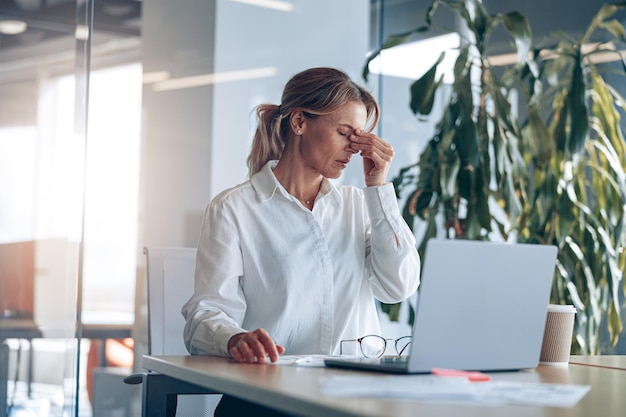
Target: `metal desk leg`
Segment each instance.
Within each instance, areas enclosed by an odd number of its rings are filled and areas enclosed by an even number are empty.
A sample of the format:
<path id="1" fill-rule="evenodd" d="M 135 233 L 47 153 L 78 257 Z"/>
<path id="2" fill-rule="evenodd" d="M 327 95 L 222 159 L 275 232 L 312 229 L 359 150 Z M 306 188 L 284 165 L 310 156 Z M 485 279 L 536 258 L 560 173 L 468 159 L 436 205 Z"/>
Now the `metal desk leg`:
<path id="1" fill-rule="evenodd" d="M 25 342 L 28 343 L 28 353 L 27 376 L 26 382 L 27 384 L 27 395 L 29 399 L 32 398 L 32 391 L 33 369 L 33 356 L 32 339 L 24 339 Z M 18 367 L 21 361 L 20 359 L 23 352 L 22 343 L 22 339 L 18 339 L 17 362 Z M 19 375 L 19 371 L 20 370 L 16 369 L 16 375 Z M 17 377 L 16 382 L 17 384 Z"/>
<path id="2" fill-rule="evenodd" d="M 106 367 L 108 366 L 106 352 L 106 343 L 107 339 L 106 338 L 102 338 L 98 340 L 100 341 L 99 353 L 99 357 L 100 367 Z"/>
<path id="3" fill-rule="evenodd" d="M 33 351 L 32 340 L 28 340 L 29 346 L 28 360 L 27 375 L 27 394 L 29 399 L 33 398 L 32 397 L 32 392 L 33 370 L 33 356 L 34 358 Z"/>
<path id="4" fill-rule="evenodd" d="M 9 347 L 6 343 L 2 342 L 0 345 L 0 417 L 6 417 L 7 413 L 7 401 L 8 379 L 9 350 Z"/>

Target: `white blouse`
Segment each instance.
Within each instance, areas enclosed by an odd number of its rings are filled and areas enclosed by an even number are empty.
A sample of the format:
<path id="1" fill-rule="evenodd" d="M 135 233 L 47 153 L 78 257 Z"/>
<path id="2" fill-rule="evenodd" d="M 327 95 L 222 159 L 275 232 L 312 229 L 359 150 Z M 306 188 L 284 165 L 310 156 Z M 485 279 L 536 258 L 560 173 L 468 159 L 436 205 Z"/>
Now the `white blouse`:
<path id="1" fill-rule="evenodd" d="M 216 196 L 206 209 L 197 254 L 195 292 L 181 310 L 186 320 L 184 339 L 190 353 L 228 356 L 227 345 L 229 338 L 238 333 L 264 327 L 276 343 L 286 348 L 285 354 L 338 354 L 340 341 L 370 334 L 381 334 L 375 299 L 388 303 L 399 302 L 414 294 L 419 284 L 420 262 L 413 234 L 401 217 L 392 184 L 362 190 L 352 186 L 337 186 L 325 179 L 311 212 L 284 189 L 271 171 L 278 161 L 271 161 L 249 180 Z M 353 345 L 347 353 L 356 353 L 356 342 L 343 346 Z"/>

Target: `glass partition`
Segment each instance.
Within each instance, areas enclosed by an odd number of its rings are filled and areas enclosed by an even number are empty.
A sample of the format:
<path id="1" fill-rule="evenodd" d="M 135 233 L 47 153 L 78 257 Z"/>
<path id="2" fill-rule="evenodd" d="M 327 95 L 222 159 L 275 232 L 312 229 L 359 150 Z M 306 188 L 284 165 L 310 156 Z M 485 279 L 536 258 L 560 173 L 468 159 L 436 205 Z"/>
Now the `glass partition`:
<path id="1" fill-rule="evenodd" d="M 0 416 L 91 416 L 93 399 L 92 370 L 105 364 L 107 358 L 99 344 L 102 339 L 127 340 L 134 320 L 134 286 L 136 265 L 138 156 L 141 116 L 140 1 L 51 0 L 46 2 L 17 0 L 0 4 L 0 337 L 2 345 L 0 381 Z"/>
<path id="2" fill-rule="evenodd" d="M 76 386 L 80 348 L 75 335 L 77 324 L 82 224 L 82 199 L 85 139 L 75 128 L 84 124 L 84 106 L 86 91 L 78 85 L 77 74 L 86 74 L 89 68 L 77 58 L 77 6 L 75 2 L 50 5 L 49 13 L 30 2 L 14 2 L 9 6 L 3 3 L 0 13 L 0 198 L 0 330 L 3 345 L 10 347 L 7 359 L 8 377 L 2 391 L 7 395 L 0 411 L 10 415 L 73 415 L 79 403 Z"/>

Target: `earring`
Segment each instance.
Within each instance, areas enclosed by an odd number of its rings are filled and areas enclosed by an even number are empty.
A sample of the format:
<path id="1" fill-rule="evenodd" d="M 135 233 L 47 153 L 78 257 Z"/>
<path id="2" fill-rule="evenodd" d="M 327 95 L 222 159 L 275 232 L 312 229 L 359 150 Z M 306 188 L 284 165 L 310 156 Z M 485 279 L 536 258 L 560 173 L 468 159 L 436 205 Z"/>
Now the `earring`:
<path id="1" fill-rule="evenodd" d="M 303 131 L 299 130 L 295 133 L 297 133 L 297 135 L 301 135 L 302 132 Z"/>

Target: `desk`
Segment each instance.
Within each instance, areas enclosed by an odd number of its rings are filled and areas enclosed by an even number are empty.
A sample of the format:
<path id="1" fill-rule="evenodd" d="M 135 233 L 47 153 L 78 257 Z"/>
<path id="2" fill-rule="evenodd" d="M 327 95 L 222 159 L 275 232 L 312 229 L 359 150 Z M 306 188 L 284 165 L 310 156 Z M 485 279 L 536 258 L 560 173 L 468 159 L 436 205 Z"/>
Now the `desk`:
<path id="1" fill-rule="evenodd" d="M 466 417 L 526 417 L 544 415 L 552 417 L 585 417 L 596 415 L 606 417 L 623 417 L 626 409 L 626 372 L 605 367 L 573 364 L 565 368 L 540 366 L 534 371 L 527 371 L 543 382 L 550 383 L 592 385 L 591 391 L 573 408 L 561 408 L 513 405 L 501 406 L 469 406 L 462 404 L 434 403 L 407 399 L 381 398 L 334 398 L 321 396 L 318 384 L 319 378 L 335 375 L 353 375 L 357 372 L 328 368 L 315 368 L 291 366 L 238 364 L 224 358 L 204 356 L 143 356 L 143 367 L 180 381 L 242 398 L 291 413 L 304 416 L 354 417 L 407 416 L 437 416 L 450 415 Z M 505 380 L 519 376 L 520 372 L 491 374 L 494 380 Z M 384 375 L 361 372 L 368 375 Z"/>
<path id="2" fill-rule="evenodd" d="M 42 332 L 32 319 L 16 319 L 10 318 L 8 319 L 0 319 L 0 341 L 4 341 L 6 339 L 25 339 L 30 340 L 42 337 Z"/>
<path id="3" fill-rule="evenodd" d="M 93 324 L 83 323 L 81 337 L 87 339 L 121 339 L 131 337 L 133 326 L 133 324 Z"/>
<path id="4" fill-rule="evenodd" d="M 122 339 L 131 337 L 133 326 L 132 324 L 89 324 L 83 323 L 81 337 L 84 339 L 96 339 L 100 340 L 99 355 L 99 362 L 101 367 L 107 367 L 106 350 L 106 339 Z"/>

